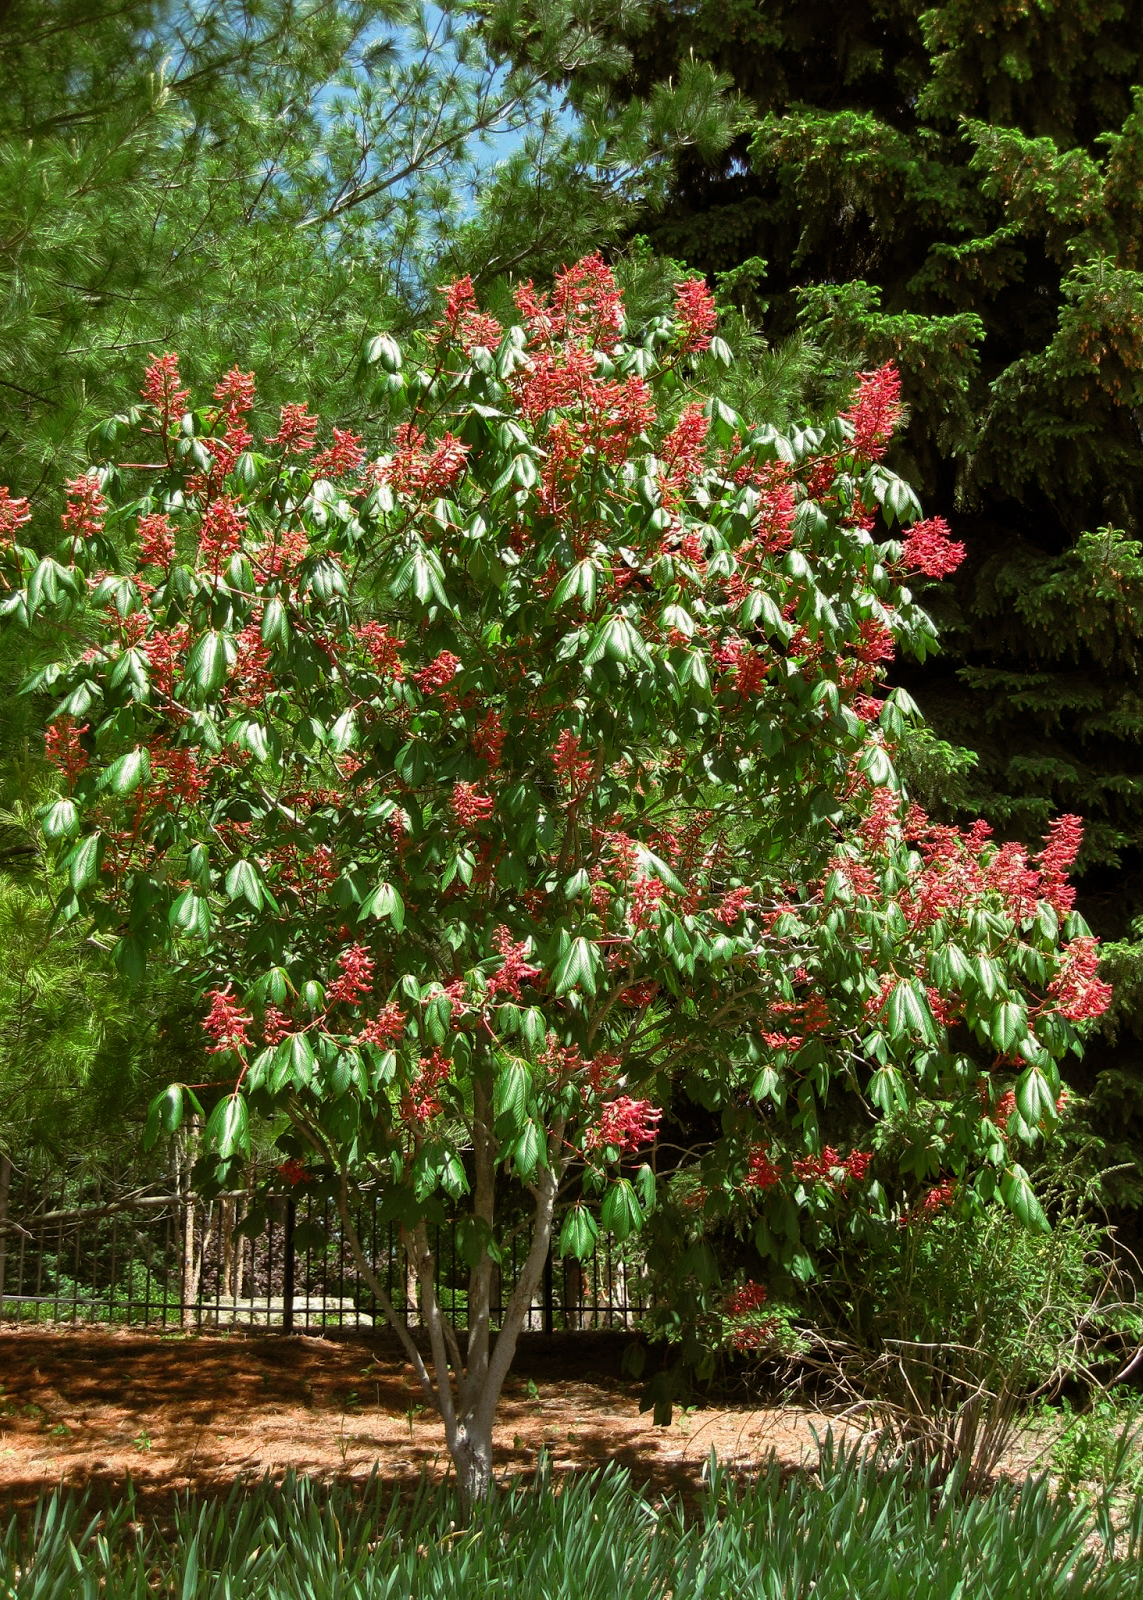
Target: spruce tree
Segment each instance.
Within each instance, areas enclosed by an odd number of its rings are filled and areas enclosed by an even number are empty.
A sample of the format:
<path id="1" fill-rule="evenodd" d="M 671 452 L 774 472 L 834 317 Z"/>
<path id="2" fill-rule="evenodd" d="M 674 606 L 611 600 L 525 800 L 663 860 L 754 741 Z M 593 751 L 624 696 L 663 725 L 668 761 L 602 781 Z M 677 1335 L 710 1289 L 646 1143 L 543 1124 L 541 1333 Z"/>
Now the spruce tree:
<path id="1" fill-rule="evenodd" d="M 964 569 L 932 603 L 943 626 L 943 656 L 906 679 L 940 735 L 975 754 L 972 766 L 919 749 L 912 778 L 928 803 L 986 814 L 1004 836 L 1033 837 L 1060 810 L 1086 817 L 1081 905 L 1112 946 L 1104 964 L 1118 990 L 1103 1044 L 1090 1048 L 1082 1075 L 1110 1161 L 1135 1161 L 1143 1140 L 1143 1013 L 1139 921 L 1143 908 L 1143 762 L 1137 669 L 1143 577 L 1139 530 L 1143 501 L 1143 284 L 1140 211 L 1143 174 L 1143 7 L 1138 0 L 1044 0 L 1036 6 L 957 0 L 928 8 L 911 0 L 699 0 L 698 5 L 660 4 L 633 46 L 633 92 L 693 54 L 727 73 L 754 104 L 758 120 L 716 163 L 686 157 L 669 201 L 649 234 L 653 244 L 709 274 L 761 275 L 761 329 L 773 340 L 799 329 L 844 368 L 894 359 L 901 370 L 912 421 L 894 459 L 969 547 Z M 1119 1173 L 1113 1192 L 1128 1205 L 1143 1197 L 1132 1171 Z"/>

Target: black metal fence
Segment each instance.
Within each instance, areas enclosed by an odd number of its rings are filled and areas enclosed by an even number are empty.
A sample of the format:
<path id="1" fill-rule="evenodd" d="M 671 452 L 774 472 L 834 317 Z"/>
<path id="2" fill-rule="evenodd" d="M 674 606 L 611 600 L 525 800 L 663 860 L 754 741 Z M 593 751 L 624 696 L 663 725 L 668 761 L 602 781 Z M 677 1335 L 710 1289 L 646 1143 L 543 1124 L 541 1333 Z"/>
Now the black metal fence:
<path id="1" fill-rule="evenodd" d="M 0 1172 L 0 1319 L 194 1328 L 245 1326 L 290 1330 L 367 1329 L 385 1320 L 372 1292 L 357 1271 L 334 1204 L 302 1187 L 269 1199 L 265 1226 L 250 1228 L 250 1207 L 261 1173 L 251 1172 L 249 1188 L 222 1194 L 209 1201 L 187 1193 L 178 1169 L 142 1184 L 134 1172 L 78 1167 L 65 1172 L 14 1168 L 5 1163 Z M 637 1245 L 617 1246 L 606 1236 L 587 1262 L 551 1254 L 524 1326 L 542 1332 L 638 1327 L 648 1307 L 645 1278 Z M 415 1286 L 397 1225 L 380 1221 L 380 1196 L 364 1192 L 353 1220 L 363 1251 L 396 1310 L 412 1326 L 418 1321 Z M 460 1328 L 466 1326 L 467 1267 L 460 1255 L 455 1228 L 431 1229 L 438 1269 L 437 1292 L 443 1308 Z M 523 1264 L 528 1242 L 522 1230 L 494 1274 L 492 1316 L 497 1327 Z"/>

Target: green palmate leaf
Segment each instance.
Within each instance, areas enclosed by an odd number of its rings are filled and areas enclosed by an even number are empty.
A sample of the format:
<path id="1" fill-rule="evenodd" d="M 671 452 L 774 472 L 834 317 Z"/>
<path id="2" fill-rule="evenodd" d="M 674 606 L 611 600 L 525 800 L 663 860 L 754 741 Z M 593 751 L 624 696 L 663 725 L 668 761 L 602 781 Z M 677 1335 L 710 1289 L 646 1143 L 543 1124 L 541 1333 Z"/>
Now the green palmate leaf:
<path id="1" fill-rule="evenodd" d="M 388 918 L 399 933 L 403 929 L 405 909 L 401 895 L 391 882 L 381 882 L 361 903 L 359 915 L 362 919 L 369 917 L 376 919 Z"/>
<path id="2" fill-rule="evenodd" d="M 506 1116 L 516 1127 L 521 1127 L 524 1122 L 531 1089 L 531 1074 L 526 1062 L 511 1059 L 501 1069 L 497 1076 L 494 1097 L 494 1107 L 498 1116 Z"/>
<path id="3" fill-rule="evenodd" d="M 216 694 L 226 681 L 228 673 L 235 657 L 234 641 L 223 632 L 211 630 L 201 635 L 192 648 L 187 658 L 185 677 L 186 685 L 204 697 Z"/>
<path id="4" fill-rule="evenodd" d="M 114 794 L 123 795 L 131 793 L 141 784 L 149 780 L 151 773 L 149 755 L 146 749 L 136 748 L 120 757 L 105 769 L 100 783 Z"/>
<path id="5" fill-rule="evenodd" d="M 891 1036 L 898 1039 L 908 1035 L 918 1036 L 926 1041 L 935 1042 L 936 1036 L 931 1012 L 923 986 L 918 980 L 901 980 L 892 991 L 885 1009 L 885 1015 Z"/>
<path id="6" fill-rule="evenodd" d="M 70 837 L 79 828 L 79 815 L 75 803 L 70 799 L 63 799 L 52 804 L 43 815 L 42 826 L 46 838 L 53 841 Z"/>
<path id="7" fill-rule="evenodd" d="M 204 1135 L 207 1144 L 215 1149 L 222 1160 L 227 1160 L 237 1154 L 250 1155 L 249 1111 L 244 1098 L 236 1093 L 226 1097 L 215 1107 L 208 1119 Z"/>
<path id="8" fill-rule="evenodd" d="M 1001 1174 L 999 1182 L 1000 1193 L 1007 1208 L 1030 1230 L 1047 1233 L 1049 1229 L 1047 1218 L 1024 1169 L 1018 1165 L 1013 1165 Z"/>
<path id="9" fill-rule="evenodd" d="M 258 869 L 249 860 L 240 860 L 231 867 L 226 880 L 226 890 L 232 901 L 243 897 L 255 911 L 261 909 L 264 899 L 264 887 Z"/>
<path id="10" fill-rule="evenodd" d="M 1017 1043 L 1026 1036 L 1028 1031 L 1027 1014 L 1025 1008 L 1015 1001 L 1006 1001 L 994 1007 L 990 1019 L 990 1034 L 998 1049 L 1007 1052 L 1011 1051 Z"/>
<path id="11" fill-rule="evenodd" d="M 621 1178 L 608 1187 L 601 1208 L 601 1223 L 620 1243 L 642 1227 L 643 1214 L 631 1183 Z"/>
<path id="12" fill-rule="evenodd" d="M 281 597 L 273 596 L 267 602 L 263 611 L 261 629 L 261 636 L 264 643 L 284 649 L 288 647 L 290 636 L 290 626 L 287 608 Z"/>
<path id="13" fill-rule="evenodd" d="M 72 889 L 78 892 L 89 886 L 96 879 L 103 856 L 104 840 L 102 833 L 95 833 L 84 837 L 64 859 L 64 864 L 67 868 Z"/>
<path id="14" fill-rule="evenodd" d="M 149 1149 L 156 1143 L 161 1133 L 170 1136 L 177 1132 L 182 1123 L 184 1112 L 184 1093 L 182 1084 L 172 1084 L 152 1100 L 149 1110 L 143 1140 L 144 1149 Z"/>
<path id="15" fill-rule="evenodd" d="M 599 960 L 598 947 L 581 935 L 572 941 L 566 953 L 558 963 L 552 977 L 554 990 L 557 995 L 563 995 L 574 989 L 579 989 L 590 998 L 596 994 L 595 968 Z"/>
<path id="16" fill-rule="evenodd" d="M 587 557 L 573 566 L 561 579 L 552 594 L 552 606 L 559 606 L 574 598 L 580 600 L 584 610 L 589 612 L 594 608 L 598 570 L 596 563 Z"/>
<path id="17" fill-rule="evenodd" d="M 1015 1092 L 1017 1109 L 1026 1124 L 1033 1129 L 1039 1127 L 1045 1118 L 1050 1121 L 1055 1118 L 1055 1097 L 1045 1076 L 1038 1066 L 1031 1066 L 1018 1078 Z"/>
<path id="18" fill-rule="evenodd" d="M 194 888 L 187 888 L 173 903 L 170 913 L 170 926 L 194 938 L 206 939 L 212 931 L 213 922 L 208 899 Z"/>
<path id="19" fill-rule="evenodd" d="M 522 1181 L 531 1184 L 538 1166 L 546 1164 L 546 1141 L 542 1128 L 533 1120 L 529 1120 L 525 1125 L 513 1152 L 513 1162 Z"/>
<path id="20" fill-rule="evenodd" d="M 559 1249 L 561 1256 L 571 1255 L 582 1260 L 590 1256 L 598 1238 L 599 1229 L 594 1217 L 586 1206 L 578 1204 L 569 1208 L 560 1230 Z"/>

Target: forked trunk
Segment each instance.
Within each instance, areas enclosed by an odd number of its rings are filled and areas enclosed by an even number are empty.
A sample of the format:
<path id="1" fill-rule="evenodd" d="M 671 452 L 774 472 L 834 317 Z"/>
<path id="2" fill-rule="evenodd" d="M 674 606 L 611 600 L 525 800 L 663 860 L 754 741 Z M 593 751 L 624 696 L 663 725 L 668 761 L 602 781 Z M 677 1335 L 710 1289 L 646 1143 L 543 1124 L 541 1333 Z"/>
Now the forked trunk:
<path id="1" fill-rule="evenodd" d="M 532 1237 L 523 1268 L 505 1311 L 494 1347 L 489 1336 L 493 1263 L 486 1248 L 472 1271 L 468 1301 L 469 1319 L 467 1347 L 463 1354 L 455 1327 L 442 1313 L 435 1286 L 436 1265 L 424 1221 L 404 1232 L 405 1247 L 419 1287 L 420 1324 L 428 1333 L 431 1352 L 427 1363 L 404 1318 L 398 1314 L 363 1249 L 349 1207 L 348 1173 L 342 1169 L 339 1202 L 341 1220 L 353 1258 L 389 1324 L 397 1334 L 431 1404 L 442 1419 L 465 1519 L 496 1490 L 493 1472 L 493 1422 L 497 1404 L 550 1247 L 555 1200 L 567 1161 L 563 1139 L 565 1119 L 560 1117 L 549 1133 L 547 1164 L 537 1172 L 532 1191 L 535 1201 Z M 474 1215 L 490 1229 L 493 1217 L 493 1163 L 495 1150 L 487 1115 L 490 1098 L 484 1085 L 477 1086 Z"/>

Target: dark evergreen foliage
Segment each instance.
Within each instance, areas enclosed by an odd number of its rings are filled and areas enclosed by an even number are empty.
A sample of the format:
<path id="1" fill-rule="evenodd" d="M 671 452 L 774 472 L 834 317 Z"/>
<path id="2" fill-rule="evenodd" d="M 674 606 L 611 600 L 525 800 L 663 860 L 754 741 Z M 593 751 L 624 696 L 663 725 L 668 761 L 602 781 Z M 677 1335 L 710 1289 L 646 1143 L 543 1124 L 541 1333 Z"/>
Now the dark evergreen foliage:
<path id="1" fill-rule="evenodd" d="M 1142 1197 L 1135 1160 L 1143 1141 L 1143 1019 L 1138 920 L 1143 912 L 1143 707 L 1137 681 L 1143 598 L 1143 94 L 1143 4 L 1134 0 L 955 0 L 702 0 L 658 5 L 644 33 L 631 37 L 633 90 L 693 54 L 727 73 L 756 106 L 757 122 L 714 165 L 686 155 L 670 201 L 649 232 L 653 245 L 709 273 L 759 279 L 752 307 L 771 340 L 801 329 L 839 364 L 898 361 L 912 421 L 895 463 L 921 486 L 927 511 L 945 513 L 970 551 L 965 567 L 934 606 L 943 623 L 944 655 L 911 676 L 909 684 L 942 737 L 977 754 L 970 768 L 933 749 L 918 751 L 915 781 L 950 810 L 983 811 L 1001 833 L 1034 840 L 1054 812 L 1079 812 L 1088 822 L 1081 904 L 1105 940 L 1118 998 L 1103 1047 L 1091 1046 L 1083 1073 L 1110 1159 L 1129 1161 L 1114 1191 L 1132 1205 Z"/>

